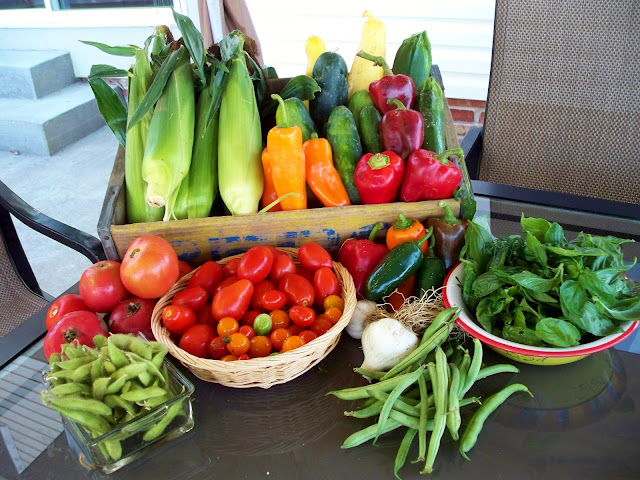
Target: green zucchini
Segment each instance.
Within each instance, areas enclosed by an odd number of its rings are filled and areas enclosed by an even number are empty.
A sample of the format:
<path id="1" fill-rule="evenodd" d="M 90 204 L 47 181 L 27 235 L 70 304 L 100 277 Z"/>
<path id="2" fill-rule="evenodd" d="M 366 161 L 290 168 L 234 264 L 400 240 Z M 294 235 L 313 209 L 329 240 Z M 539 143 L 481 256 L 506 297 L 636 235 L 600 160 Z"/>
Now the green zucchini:
<path id="1" fill-rule="evenodd" d="M 354 117 L 359 133 L 360 133 L 360 124 L 359 115 L 363 108 L 367 106 L 373 106 L 374 104 L 372 97 L 368 90 L 360 90 L 353 93 L 349 100 L 347 105 L 349 109 L 352 113 Z"/>
<path id="2" fill-rule="evenodd" d="M 379 153 L 384 150 L 381 139 L 379 127 L 381 116 L 379 112 L 375 106 L 366 106 L 360 111 L 359 118 L 359 131 L 363 147 L 365 153 Z"/>
<path id="3" fill-rule="evenodd" d="M 330 115 L 334 107 L 341 105 L 346 105 L 348 97 L 348 89 L 347 82 L 348 68 L 344 59 L 337 52 L 324 52 L 317 59 L 314 65 L 312 73 L 312 77 L 317 83 L 321 90 L 310 100 L 309 107 L 311 116 L 317 127 L 322 130 Z"/>
<path id="4" fill-rule="evenodd" d="M 443 93 L 439 85 L 433 77 L 429 77 L 417 91 L 417 109 L 422 114 L 424 121 L 424 136 L 422 148 L 428 150 L 441 153 L 446 149 L 444 129 L 444 106 Z"/>
<path id="5" fill-rule="evenodd" d="M 278 101 L 279 105 L 276 111 L 275 117 L 277 126 L 281 128 L 286 128 L 295 126 L 299 126 L 302 131 L 302 137 L 303 143 L 311 138 L 313 133 L 317 134 L 316 127 L 312 119 L 303 102 L 298 98 L 294 97 L 284 100 L 278 95 L 271 96 Z"/>
<path id="6" fill-rule="evenodd" d="M 406 38 L 396 52 L 392 69 L 394 74 L 402 74 L 410 76 L 413 79 L 416 89 L 420 88 L 430 75 L 432 62 L 431 47 L 426 31 L 423 31 Z"/>
<path id="7" fill-rule="evenodd" d="M 360 203 L 360 199 L 359 194 L 355 186 L 355 181 L 354 177 L 356 165 L 362 156 L 362 148 L 359 135 L 356 127 L 353 115 L 349 109 L 345 106 L 336 106 L 331 112 L 326 125 L 326 137 L 331 146 L 333 157 L 334 165 L 338 172 L 348 194 L 351 204 L 356 204 Z"/>

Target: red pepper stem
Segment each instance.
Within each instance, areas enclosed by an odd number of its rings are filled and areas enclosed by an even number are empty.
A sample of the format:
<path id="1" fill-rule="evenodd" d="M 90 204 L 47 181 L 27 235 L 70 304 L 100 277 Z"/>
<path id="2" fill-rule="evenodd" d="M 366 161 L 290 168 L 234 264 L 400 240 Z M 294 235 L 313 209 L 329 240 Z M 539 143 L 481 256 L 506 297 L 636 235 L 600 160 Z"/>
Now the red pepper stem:
<path id="1" fill-rule="evenodd" d="M 382 169 L 389 166 L 391 163 L 389 156 L 382 153 L 376 153 L 370 157 L 367 161 L 367 163 L 372 170 L 377 170 Z"/>
<path id="2" fill-rule="evenodd" d="M 444 209 L 445 213 L 439 220 L 442 222 L 450 224 L 457 224 L 462 222 L 453 214 L 453 212 L 451 207 L 446 201 L 442 200 L 438 202 L 438 206 Z"/>
<path id="3" fill-rule="evenodd" d="M 377 234 L 380 229 L 384 227 L 384 223 L 383 222 L 379 222 L 374 225 L 374 226 L 371 231 L 368 238 L 369 241 L 374 242 L 376 234 Z"/>
<path id="4" fill-rule="evenodd" d="M 398 213 L 398 221 L 395 223 L 394 228 L 396 230 L 405 230 L 409 228 L 414 225 L 416 221 L 408 218 L 402 213 Z"/>
<path id="5" fill-rule="evenodd" d="M 276 94 L 272 94 L 271 97 L 272 99 L 277 100 L 281 108 L 282 108 L 283 118 L 285 125 L 288 125 L 287 112 L 287 110 L 284 101 L 280 95 Z"/>
<path id="6" fill-rule="evenodd" d="M 433 227 L 431 226 L 430 226 L 425 235 L 421 238 L 420 239 L 413 242 L 417 247 L 421 248 L 423 243 L 429 239 L 433 231 Z"/>
<path id="7" fill-rule="evenodd" d="M 384 57 L 380 56 L 375 56 L 361 50 L 356 55 L 360 57 L 373 62 L 375 66 L 382 66 L 384 75 L 395 75 L 387 63 Z"/>
<path id="8" fill-rule="evenodd" d="M 462 162 L 464 158 L 464 151 L 460 148 L 446 150 L 441 153 L 435 155 L 435 157 L 438 161 L 444 165 L 449 165 L 448 158 L 452 156 L 457 156 Z"/>
<path id="9" fill-rule="evenodd" d="M 390 98 L 387 100 L 387 104 L 392 105 L 392 104 L 396 106 L 396 111 L 399 110 L 406 109 L 405 105 L 399 100 L 394 98 Z"/>

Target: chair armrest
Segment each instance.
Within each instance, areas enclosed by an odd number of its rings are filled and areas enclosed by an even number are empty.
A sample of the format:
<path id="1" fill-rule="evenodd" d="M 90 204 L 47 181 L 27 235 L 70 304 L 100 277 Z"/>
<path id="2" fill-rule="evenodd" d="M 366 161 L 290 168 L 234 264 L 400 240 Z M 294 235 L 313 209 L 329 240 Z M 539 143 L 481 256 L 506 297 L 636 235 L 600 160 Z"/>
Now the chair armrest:
<path id="1" fill-rule="evenodd" d="M 464 137 L 461 143 L 461 147 L 463 150 L 468 171 L 471 179 L 476 180 L 479 178 L 479 170 L 482 151 L 483 127 L 471 127 Z"/>
<path id="2" fill-rule="evenodd" d="M 34 230 L 67 246 L 82 254 L 94 263 L 106 259 L 103 247 L 98 238 L 54 219 L 33 208 L 17 195 L 0 180 L 0 204 L 20 221 Z"/>

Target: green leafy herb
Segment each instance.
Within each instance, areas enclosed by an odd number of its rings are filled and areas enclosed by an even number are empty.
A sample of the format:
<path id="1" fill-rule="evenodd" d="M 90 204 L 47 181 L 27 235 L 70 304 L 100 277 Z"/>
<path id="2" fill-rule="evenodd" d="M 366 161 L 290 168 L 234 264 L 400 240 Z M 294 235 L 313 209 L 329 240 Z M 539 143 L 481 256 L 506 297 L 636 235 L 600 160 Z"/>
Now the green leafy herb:
<path id="1" fill-rule="evenodd" d="M 577 346 L 581 337 L 580 333 L 577 328 L 565 320 L 553 318 L 545 318 L 537 323 L 535 332 L 538 337 L 547 343 L 557 347 L 566 347 Z"/>

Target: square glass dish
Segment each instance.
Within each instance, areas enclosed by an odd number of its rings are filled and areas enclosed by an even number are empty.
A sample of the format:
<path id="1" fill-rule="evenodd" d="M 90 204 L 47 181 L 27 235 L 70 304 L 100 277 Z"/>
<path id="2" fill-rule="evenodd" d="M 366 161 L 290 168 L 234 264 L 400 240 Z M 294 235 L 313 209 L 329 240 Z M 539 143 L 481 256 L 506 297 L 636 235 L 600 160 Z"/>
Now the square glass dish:
<path id="1" fill-rule="evenodd" d="M 194 388 L 192 383 L 168 361 L 163 360 L 167 369 L 169 382 L 168 388 L 174 394 L 172 398 L 125 423 L 120 424 L 101 436 L 93 438 L 89 431 L 71 419 L 61 415 L 70 449 L 78 456 L 78 461 L 85 467 L 109 474 L 132 462 L 149 451 L 149 446 L 155 446 L 178 437 L 192 429 L 194 424 L 191 400 Z"/>

